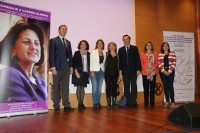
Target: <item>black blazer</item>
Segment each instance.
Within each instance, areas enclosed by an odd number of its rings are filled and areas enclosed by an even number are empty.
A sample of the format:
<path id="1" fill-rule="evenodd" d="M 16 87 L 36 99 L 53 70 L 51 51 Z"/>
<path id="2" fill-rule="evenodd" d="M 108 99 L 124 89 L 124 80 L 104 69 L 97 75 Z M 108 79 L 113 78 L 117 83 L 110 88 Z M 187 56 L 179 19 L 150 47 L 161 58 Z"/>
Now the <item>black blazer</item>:
<path id="1" fill-rule="evenodd" d="M 66 51 L 64 47 L 63 43 L 59 36 L 51 39 L 50 40 L 50 46 L 49 50 L 50 48 L 49 56 L 50 68 L 51 68 L 55 67 L 57 71 L 58 70 L 64 70 L 64 69 L 66 65 L 67 60 L 66 57 Z M 67 45 L 68 53 L 69 62 L 69 66 L 72 67 L 72 52 L 71 45 L 70 40 L 69 42 L 66 38 L 65 40 Z"/>
<path id="2" fill-rule="evenodd" d="M 82 59 L 80 51 L 76 51 L 73 57 L 73 69 L 77 69 L 78 73 L 79 71 L 80 77 L 81 77 L 83 73 L 83 68 Z M 90 54 L 91 53 L 87 52 L 87 61 L 88 75 L 89 77 L 90 67 Z M 75 78 L 77 81 L 75 73 L 75 71 L 72 75 L 72 84 Z"/>
<path id="3" fill-rule="evenodd" d="M 133 75 L 137 73 L 135 72 L 139 71 L 137 70 L 141 71 L 141 64 L 139 52 L 137 46 L 130 45 L 129 52 L 129 74 Z M 127 69 L 127 64 L 126 59 L 127 59 L 125 46 L 121 47 L 118 51 L 119 59 L 119 70 L 122 70 L 122 74 L 125 75 L 127 75 L 128 74 Z"/>

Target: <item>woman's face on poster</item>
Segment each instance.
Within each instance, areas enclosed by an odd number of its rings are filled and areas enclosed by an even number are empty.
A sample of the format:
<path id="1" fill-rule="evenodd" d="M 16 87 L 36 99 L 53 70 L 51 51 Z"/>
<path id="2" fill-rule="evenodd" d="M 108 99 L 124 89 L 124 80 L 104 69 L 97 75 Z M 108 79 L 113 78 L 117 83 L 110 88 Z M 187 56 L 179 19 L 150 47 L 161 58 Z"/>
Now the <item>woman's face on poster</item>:
<path id="1" fill-rule="evenodd" d="M 19 62 L 27 64 L 33 64 L 37 63 L 40 59 L 41 55 L 41 49 L 40 42 L 38 36 L 33 30 L 27 29 L 23 31 L 22 31 L 19 36 L 15 43 L 15 44 L 11 51 L 13 56 L 17 56 L 19 60 Z"/>

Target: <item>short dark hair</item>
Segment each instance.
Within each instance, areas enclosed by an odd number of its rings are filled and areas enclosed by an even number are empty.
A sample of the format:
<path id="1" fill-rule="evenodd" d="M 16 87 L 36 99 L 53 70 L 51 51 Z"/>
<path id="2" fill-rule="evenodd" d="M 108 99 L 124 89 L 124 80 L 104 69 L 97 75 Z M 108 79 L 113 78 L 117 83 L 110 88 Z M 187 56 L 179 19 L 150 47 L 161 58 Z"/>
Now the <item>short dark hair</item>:
<path id="1" fill-rule="evenodd" d="M 60 25 L 58 29 L 59 31 L 61 27 L 64 26 L 67 28 L 67 26 L 65 25 Z"/>
<path id="2" fill-rule="evenodd" d="M 98 46 L 98 42 L 102 42 L 103 46 L 102 50 L 103 49 L 104 51 L 104 45 L 105 45 L 103 40 L 102 39 L 98 39 L 96 43 L 95 49 L 99 48 L 98 47 L 97 44 Z"/>
<path id="3" fill-rule="evenodd" d="M 147 41 L 149 42 L 145 43 L 144 50 L 142 51 L 146 52 L 147 51 L 146 47 L 150 42 L 151 46 L 151 50 L 154 51 L 154 49 L 153 45 L 151 41 Z"/>
<path id="4" fill-rule="evenodd" d="M 15 64 L 13 63 L 17 63 L 19 59 L 18 58 L 15 60 L 12 59 L 12 54 L 11 56 L 10 50 L 15 44 L 18 38 L 22 32 L 28 29 L 29 29 L 35 32 L 38 36 L 40 43 L 41 51 L 41 55 L 40 60 L 34 65 L 38 66 L 43 64 L 44 62 L 44 50 L 45 38 L 45 34 L 42 28 L 38 25 L 34 23 L 18 23 L 12 27 L 11 28 L 8 32 L 6 36 L 4 38 L 0 43 L 0 63 L 4 65 L 11 66 Z M 3 59 L 6 57 L 6 60 Z"/>
<path id="5" fill-rule="evenodd" d="M 86 44 L 86 50 L 89 50 L 89 43 L 85 40 L 81 40 L 79 43 L 77 48 L 80 49 L 80 46 L 82 42 L 85 42 Z"/>
<path id="6" fill-rule="evenodd" d="M 170 47 L 168 43 L 169 42 L 164 42 L 161 44 L 160 51 L 162 53 L 164 53 L 163 47 L 165 43 L 166 44 L 168 45 L 168 52 L 170 52 Z"/>
<path id="7" fill-rule="evenodd" d="M 130 40 L 132 38 L 128 35 L 124 35 L 122 39 L 124 39 L 124 37 L 128 36 Z"/>

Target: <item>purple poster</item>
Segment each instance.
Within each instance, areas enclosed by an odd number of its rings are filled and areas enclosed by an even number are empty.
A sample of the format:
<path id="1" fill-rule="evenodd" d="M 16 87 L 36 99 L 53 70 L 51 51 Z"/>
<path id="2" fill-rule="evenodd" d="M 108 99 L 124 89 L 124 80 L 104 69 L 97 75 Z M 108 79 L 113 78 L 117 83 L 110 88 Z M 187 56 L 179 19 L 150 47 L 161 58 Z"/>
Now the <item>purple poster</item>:
<path id="1" fill-rule="evenodd" d="M 47 58 L 48 54 L 48 45 L 50 29 L 50 13 L 48 12 L 19 6 L 3 2 L 0 2 L 0 19 L 1 17 L 0 26 L 0 90 L 0 117 L 7 117 L 16 115 L 31 114 L 47 112 L 48 111 L 47 84 L 47 69 L 48 62 Z"/>

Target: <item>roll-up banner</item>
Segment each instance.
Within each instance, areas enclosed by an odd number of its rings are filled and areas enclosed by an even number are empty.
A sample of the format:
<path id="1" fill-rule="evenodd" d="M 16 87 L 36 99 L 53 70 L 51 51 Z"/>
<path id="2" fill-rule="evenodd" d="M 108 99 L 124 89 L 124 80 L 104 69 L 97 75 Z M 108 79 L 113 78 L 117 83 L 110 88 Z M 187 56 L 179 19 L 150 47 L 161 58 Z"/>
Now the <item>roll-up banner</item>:
<path id="1" fill-rule="evenodd" d="M 33 114 L 48 112 L 47 95 L 47 69 L 48 62 L 47 58 L 48 54 L 48 46 L 50 30 L 50 12 L 43 11 L 26 7 L 15 5 L 4 2 L 0 2 L 0 67 L 0 117 L 8 117 L 16 115 Z"/>
<path id="2" fill-rule="evenodd" d="M 170 46 L 170 50 L 175 52 L 176 56 L 176 64 L 175 73 L 174 84 L 175 98 L 175 102 L 194 102 L 195 100 L 195 69 L 194 50 L 194 33 L 188 32 L 183 32 L 167 31 L 163 31 L 164 42 L 168 42 Z"/>

